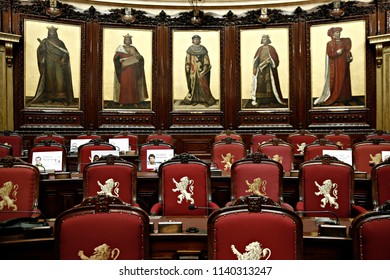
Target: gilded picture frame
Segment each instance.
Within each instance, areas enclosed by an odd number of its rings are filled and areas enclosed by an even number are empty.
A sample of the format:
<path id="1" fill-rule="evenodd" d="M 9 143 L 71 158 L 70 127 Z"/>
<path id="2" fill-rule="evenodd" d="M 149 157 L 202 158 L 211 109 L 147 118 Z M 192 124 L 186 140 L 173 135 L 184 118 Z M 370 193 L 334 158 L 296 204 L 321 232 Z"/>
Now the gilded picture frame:
<path id="1" fill-rule="evenodd" d="M 152 110 L 153 76 L 153 55 L 154 30 L 146 28 L 134 28 L 102 27 L 102 108 L 106 111 L 115 111 L 138 110 L 148 111 Z M 126 47 L 127 43 L 131 47 Z M 131 43 L 127 42 L 129 39 Z"/>
<path id="2" fill-rule="evenodd" d="M 81 24 L 72 24 L 38 20 L 25 18 L 24 24 L 24 107 L 34 109 L 44 108 L 45 109 L 78 110 L 80 107 L 82 81 L 81 77 L 82 73 L 81 65 L 82 57 L 82 34 L 83 32 Z"/>
<path id="3" fill-rule="evenodd" d="M 173 111 L 181 111 L 185 112 L 198 111 L 220 111 L 221 107 L 221 77 L 222 73 L 221 60 L 222 52 L 221 33 L 221 29 L 209 29 L 205 30 L 199 29 L 190 30 L 186 29 L 172 29 L 171 37 L 172 39 L 172 52 L 171 56 L 172 72 L 172 105 Z M 194 43 L 197 39 L 199 43 Z"/>
<path id="4" fill-rule="evenodd" d="M 245 111 L 248 110 L 288 110 L 290 106 L 290 64 L 291 60 L 290 31 L 289 27 L 272 27 L 267 29 L 261 28 L 243 28 L 239 29 L 238 34 L 240 42 L 239 46 L 240 60 L 240 78 L 241 110 Z"/>
<path id="5" fill-rule="evenodd" d="M 311 109 L 337 108 L 367 107 L 366 92 L 367 88 L 366 73 L 366 20 L 358 20 L 353 21 L 311 25 L 309 30 L 310 36 L 309 42 L 310 46 L 310 73 Z M 355 32 L 359 30 L 362 32 Z"/>

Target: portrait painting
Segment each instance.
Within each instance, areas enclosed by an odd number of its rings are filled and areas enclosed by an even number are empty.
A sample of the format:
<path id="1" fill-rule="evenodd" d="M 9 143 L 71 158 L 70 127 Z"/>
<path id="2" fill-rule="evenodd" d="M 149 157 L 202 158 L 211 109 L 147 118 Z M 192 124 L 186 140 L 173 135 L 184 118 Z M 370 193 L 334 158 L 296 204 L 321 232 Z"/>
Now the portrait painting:
<path id="1" fill-rule="evenodd" d="M 336 107 L 365 106 L 366 92 L 366 28 L 365 21 L 361 21 L 341 22 L 329 24 L 310 26 L 310 33 L 311 83 L 311 103 L 313 108 Z M 360 29 L 363 32 L 355 32 Z"/>
<path id="2" fill-rule="evenodd" d="M 65 24 L 25 19 L 24 24 L 24 79 L 25 107 L 35 107 L 60 109 L 78 109 L 80 101 L 80 92 L 81 84 L 80 80 L 81 66 L 81 25 Z"/>
<path id="3" fill-rule="evenodd" d="M 242 110 L 263 110 L 276 109 L 281 110 L 289 108 L 289 84 L 290 76 L 289 69 L 290 65 L 289 50 L 289 28 L 244 29 L 240 30 L 240 51 L 241 107 Z"/>
<path id="4" fill-rule="evenodd" d="M 174 30 L 172 34 L 172 90 L 173 110 L 220 110 L 221 83 L 220 79 L 221 75 L 221 64 L 220 57 L 221 53 L 220 30 Z"/>
<path id="5" fill-rule="evenodd" d="M 152 73 L 153 31 L 146 29 L 116 28 L 103 28 L 103 56 L 102 71 L 103 75 L 102 80 L 103 109 L 110 110 L 151 110 L 152 106 Z"/>

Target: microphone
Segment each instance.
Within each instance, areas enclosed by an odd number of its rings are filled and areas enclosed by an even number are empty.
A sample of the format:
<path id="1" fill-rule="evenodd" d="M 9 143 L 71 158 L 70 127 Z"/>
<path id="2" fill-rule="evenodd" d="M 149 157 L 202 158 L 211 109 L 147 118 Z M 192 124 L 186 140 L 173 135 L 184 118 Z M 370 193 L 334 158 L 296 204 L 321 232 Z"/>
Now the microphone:
<path id="1" fill-rule="evenodd" d="M 220 208 L 214 207 L 209 207 L 197 206 L 193 204 L 190 204 L 188 207 L 189 210 L 202 209 L 213 210 L 217 210 Z"/>
<path id="2" fill-rule="evenodd" d="M 320 225 L 322 223 L 326 225 L 340 225 L 339 220 L 339 218 L 336 213 L 333 212 L 328 210 L 309 210 L 305 211 L 297 211 L 294 213 L 301 214 L 329 214 L 333 216 L 334 216 L 335 219 L 333 219 L 326 217 L 316 218 L 315 221 L 316 226 Z"/>

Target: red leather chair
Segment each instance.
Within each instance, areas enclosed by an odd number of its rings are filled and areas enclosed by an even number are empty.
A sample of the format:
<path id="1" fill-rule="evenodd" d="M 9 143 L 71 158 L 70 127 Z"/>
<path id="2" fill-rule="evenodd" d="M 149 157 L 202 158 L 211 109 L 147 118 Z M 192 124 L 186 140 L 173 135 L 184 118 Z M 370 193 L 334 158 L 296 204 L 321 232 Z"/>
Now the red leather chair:
<path id="1" fill-rule="evenodd" d="M 282 164 L 284 172 L 288 172 L 294 169 L 294 148 L 291 144 L 286 142 L 278 138 L 274 138 L 260 145 L 257 151 L 265 154 L 272 159 Z"/>
<path id="2" fill-rule="evenodd" d="M 304 151 L 304 147 L 308 144 L 312 143 L 319 138 L 314 134 L 306 130 L 300 130 L 287 136 L 287 142 L 291 143 L 293 145 L 294 149 L 294 155 L 303 155 Z"/>
<path id="3" fill-rule="evenodd" d="M 55 225 L 55 234 L 56 254 L 58 259 L 63 260 L 134 260 L 149 259 L 149 218 L 146 212 L 140 208 L 131 206 L 121 201 L 118 197 L 100 195 L 85 199 L 81 204 L 62 213 L 56 218 Z"/>
<path id="4" fill-rule="evenodd" d="M 139 156 L 140 164 L 140 170 L 145 172 L 152 171 L 157 171 L 155 170 L 157 169 L 148 167 L 148 151 L 151 150 L 170 149 L 174 149 L 173 145 L 170 144 L 160 139 L 154 139 L 149 142 L 145 143 L 140 146 Z"/>
<path id="5" fill-rule="evenodd" d="M 390 201 L 387 201 L 385 204 L 381 205 L 377 211 L 370 211 L 355 218 L 351 225 L 351 233 L 353 244 L 353 253 L 354 259 L 361 260 L 390 260 L 390 242 L 388 242 L 390 234 Z"/>
<path id="6" fill-rule="evenodd" d="M 35 153 L 44 152 L 49 152 L 47 153 L 56 152 L 61 152 L 62 154 L 62 168 L 54 171 L 67 171 L 67 154 L 65 146 L 51 139 L 41 140 L 40 142 L 33 145 L 30 150 L 28 158 L 28 162 L 32 164 L 35 164 L 34 157 L 33 159 Z M 46 172 L 47 167 L 43 167 L 44 171 L 40 169 L 41 172 Z"/>
<path id="7" fill-rule="evenodd" d="M 0 134 L 0 144 L 4 144 L 9 145 L 12 147 L 13 154 L 11 155 L 15 157 L 19 157 L 22 155 L 23 139 L 19 134 L 6 130 L 1 133 Z"/>
<path id="8" fill-rule="evenodd" d="M 64 136 L 54 133 L 56 132 L 52 132 L 50 133 L 45 133 L 41 135 L 36 136 L 34 139 L 34 144 L 40 143 L 41 141 L 46 140 L 51 140 L 55 141 L 60 144 L 65 146 L 65 140 Z"/>
<path id="9" fill-rule="evenodd" d="M 317 216 L 330 216 L 325 211 L 330 211 L 334 213 L 340 218 L 350 218 L 367 211 L 363 207 L 355 205 L 354 200 L 354 171 L 351 165 L 338 160 L 334 157 L 324 155 L 313 160 L 304 162 L 300 165 L 299 172 L 299 201 L 296 207 L 296 211 L 315 211 L 319 212 L 324 211 L 324 213 L 316 213 Z"/>
<path id="10" fill-rule="evenodd" d="M 242 137 L 234 131 L 230 130 L 223 130 L 225 131 L 221 131 L 218 135 L 215 136 L 215 142 L 221 141 L 223 139 L 228 138 L 232 138 L 236 140 L 237 141 L 242 141 Z"/>
<path id="11" fill-rule="evenodd" d="M 294 208 L 290 205 L 283 202 L 283 167 L 280 163 L 270 159 L 266 154 L 254 153 L 247 156 L 245 158 L 234 162 L 231 169 L 231 200 L 227 205 L 227 206 L 231 205 L 234 200 L 241 196 L 246 196 L 252 194 L 254 194 L 268 197 L 275 201 L 279 202 L 282 206 L 294 211 Z"/>
<path id="12" fill-rule="evenodd" d="M 365 172 L 370 175 L 372 167 L 382 162 L 382 151 L 390 151 L 390 141 L 386 141 L 382 139 L 378 138 L 374 138 L 372 139 L 356 143 L 352 147 L 352 152 L 353 164 L 356 171 Z"/>
<path id="13" fill-rule="evenodd" d="M 38 168 L 19 159 L 14 157 L 7 156 L 0 159 L 0 188 L 1 192 L 0 209 L 0 222 L 2 222 L 19 218 L 37 218 L 41 216 L 41 212 L 38 208 L 38 202 L 40 178 L 40 173 Z"/>
<path id="14" fill-rule="evenodd" d="M 379 205 L 383 205 L 386 201 L 390 200 L 390 158 L 388 158 L 383 162 L 378 164 L 372 168 L 371 174 L 372 196 L 372 200 L 374 209 L 378 207 Z"/>
<path id="15" fill-rule="evenodd" d="M 268 131 L 263 130 L 262 132 L 256 133 L 252 135 L 251 140 L 251 153 L 254 153 L 258 151 L 258 147 L 262 144 L 268 141 L 274 139 L 272 138 L 277 138 L 276 134 L 270 133 L 266 132 Z"/>
<path id="16" fill-rule="evenodd" d="M 115 135 L 114 134 L 113 138 L 125 138 L 129 139 L 129 147 L 130 147 L 132 151 L 138 151 L 138 136 L 130 133 L 128 132 L 122 132 Z"/>
<path id="17" fill-rule="evenodd" d="M 152 206 L 150 211 L 151 215 L 176 216 L 206 216 L 213 210 L 219 209 L 218 205 L 211 201 L 210 170 L 209 165 L 192 155 L 184 153 L 176 156 L 170 160 L 161 164 L 159 168 L 159 202 Z"/>
<path id="18" fill-rule="evenodd" d="M 84 167 L 89 163 L 93 161 L 91 157 L 91 152 L 94 151 L 100 151 L 104 150 L 108 151 L 112 150 L 112 151 L 116 150 L 115 146 L 104 141 L 100 139 L 94 139 L 89 142 L 78 147 L 78 172 L 83 173 Z"/>
<path id="19" fill-rule="evenodd" d="M 153 140 L 158 139 L 164 141 L 164 142 L 169 144 L 173 144 L 173 139 L 172 135 L 171 135 L 164 133 L 160 130 L 159 130 L 154 133 L 147 136 L 146 140 L 146 144 L 147 143 Z"/>
<path id="20" fill-rule="evenodd" d="M 246 156 L 246 151 L 245 144 L 232 138 L 228 137 L 221 140 L 222 141 L 214 142 L 212 145 L 211 157 L 212 161 L 216 168 L 229 172 L 230 172 L 231 166 L 235 161 L 242 159 Z"/>
<path id="21" fill-rule="evenodd" d="M 390 135 L 387 131 L 383 130 L 376 130 L 371 133 L 365 136 L 366 140 L 378 138 L 384 139 L 386 141 L 390 141 Z"/>
<path id="22" fill-rule="evenodd" d="M 317 140 L 312 143 L 305 146 L 304 151 L 304 161 L 306 161 L 314 159 L 315 157 L 323 155 L 323 151 L 326 150 L 341 150 L 341 147 L 331 141 L 324 138 L 322 138 Z"/>
<path id="23" fill-rule="evenodd" d="M 137 181 L 137 169 L 136 165 L 130 162 L 126 161 L 119 157 L 111 155 L 101 157 L 98 161 L 89 163 L 84 167 L 83 174 L 83 196 L 85 200 L 88 197 L 100 194 L 104 194 L 118 197 L 123 201 L 128 204 L 139 207 L 137 203 L 136 191 Z"/>
<path id="24" fill-rule="evenodd" d="M 12 146 L 8 145 L 0 144 L 0 158 L 2 158 L 6 156 L 12 156 Z"/>
<path id="25" fill-rule="evenodd" d="M 349 149 L 351 149 L 352 145 L 352 140 L 350 136 L 351 135 L 346 134 L 339 130 L 334 130 L 336 131 L 332 131 L 328 134 L 323 136 L 325 137 L 324 138 L 329 140 L 338 145 L 344 150 Z"/>
<path id="26" fill-rule="evenodd" d="M 208 219 L 208 259 L 214 260 L 289 260 L 302 259 L 303 249 L 303 228 L 302 221 L 298 215 L 292 211 L 279 206 L 264 204 L 264 197 L 253 197 L 249 196 L 245 204 L 236 206 L 221 208 L 210 215 Z"/>

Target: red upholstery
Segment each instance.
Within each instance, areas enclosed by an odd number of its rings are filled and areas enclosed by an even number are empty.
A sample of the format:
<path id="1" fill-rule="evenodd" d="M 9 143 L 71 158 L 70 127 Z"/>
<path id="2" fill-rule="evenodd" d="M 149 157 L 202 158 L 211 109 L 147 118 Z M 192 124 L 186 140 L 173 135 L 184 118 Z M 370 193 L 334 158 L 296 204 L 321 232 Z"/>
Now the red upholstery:
<path id="1" fill-rule="evenodd" d="M 110 155 L 112 156 L 103 157 L 98 161 L 89 163 L 84 167 L 83 174 L 83 188 L 84 200 L 88 197 L 97 195 L 100 192 L 104 191 L 100 185 L 109 186 L 112 181 L 112 189 L 109 193 L 120 198 L 123 201 L 134 206 L 138 206 L 136 199 L 137 169 L 137 167 L 133 163 L 125 161 L 120 158 Z"/>
<path id="2" fill-rule="evenodd" d="M 259 212 L 248 210 L 248 206 L 240 206 L 228 207 L 218 210 L 211 214 L 208 220 L 208 252 L 210 260 L 236 260 L 240 258 L 237 255 L 243 254 L 242 258 L 250 253 L 245 254 L 247 246 L 258 242 L 263 250 L 260 259 L 278 260 L 297 259 L 302 259 L 302 245 L 303 243 L 302 222 L 298 215 L 293 212 L 281 207 L 269 206 L 264 205 Z M 233 253 L 233 246 L 238 251 L 237 254 Z M 259 255 L 253 257 L 259 260 Z"/>
<path id="3" fill-rule="evenodd" d="M 233 131 L 229 130 L 225 130 L 219 133 L 219 134 L 215 136 L 215 142 L 221 141 L 223 139 L 228 138 L 232 138 L 236 140 L 237 141 L 242 141 L 242 137 L 240 135 Z"/>
<path id="4" fill-rule="evenodd" d="M 53 140 L 60 144 L 65 145 L 65 140 L 64 136 L 56 134 L 45 134 L 37 136 L 34 139 L 34 144 L 39 143 L 44 140 Z"/>
<path id="5" fill-rule="evenodd" d="M 317 159 L 305 162 L 300 165 L 299 174 L 299 201 L 296 207 L 298 211 L 329 211 L 334 212 L 337 216 L 342 218 L 353 217 L 358 213 L 365 212 L 364 208 L 354 205 L 354 172 L 352 166 L 340 161 L 333 157 L 327 156 L 322 156 Z M 315 214 L 315 216 L 328 216 L 328 214 Z M 320 191 L 320 186 L 324 188 Z"/>
<path id="6" fill-rule="evenodd" d="M 260 145 L 258 149 L 258 152 L 263 153 L 270 157 L 272 159 L 282 164 L 284 172 L 288 172 L 292 170 L 294 165 L 294 149 L 292 145 L 280 139 L 276 138 L 274 138 Z"/>
<path id="7" fill-rule="evenodd" d="M 206 216 L 210 212 L 209 209 L 199 209 L 189 210 L 190 203 L 198 207 L 211 207 L 210 211 L 220 208 L 216 204 L 211 202 L 210 173 L 210 168 L 206 163 L 188 154 L 181 154 L 168 161 L 161 164 L 159 170 L 159 202 L 151 208 L 151 215 L 178 216 Z"/>
<path id="8" fill-rule="evenodd" d="M 19 159 L 8 156 L 0 159 L 0 188 L 3 194 L 0 198 L 0 222 L 16 218 L 25 217 L 38 217 L 42 214 L 38 208 L 38 198 L 39 192 L 40 174 L 38 168 L 30 164 L 25 163 Z"/>
<path id="9" fill-rule="evenodd" d="M 212 153 L 211 157 L 213 162 L 217 168 L 225 171 L 230 172 L 231 166 L 235 161 L 242 159 L 246 156 L 246 151 L 245 144 L 232 138 L 225 138 L 220 141 L 213 143 L 212 148 Z"/>
<path id="10" fill-rule="evenodd" d="M 340 149 L 350 149 L 352 145 L 352 140 L 350 136 L 341 132 L 342 131 L 332 131 L 332 132 L 324 136 L 324 138 L 329 140 L 338 145 L 342 148 Z"/>
<path id="11" fill-rule="evenodd" d="M 353 244 L 354 259 L 367 260 L 390 260 L 390 244 L 389 240 L 390 232 L 390 212 L 387 207 L 387 210 L 371 211 L 359 216 L 352 222 L 351 229 Z"/>
<path id="12" fill-rule="evenodd" d="M 305 130 L 301 130 L 301 131 L 288 135 L 287 140 L 287 142 L 291 143 L 293 145 L 294 149 L 294 153 L 295 155 L 299 155 L 299 154 L 303 155 L 303 150 L 305 146 L 306 145 L 312 143 L 316 140 L 318 139 L 317 135 L 311 133 Z"/>
<path id="13" fill-rule="evenodd" d="M 329 140 L 323 138 L 317 140 L 312 143 L 305 146 L 304 151 L 304 161 L 306 161 L 314 159 L 315 157 L 323 155 L 323 151 L 326 150 L 341 150 L 340 146 L 334 143 Z"/>
<path id="14" fill-rule="evenodd" d="M 174 149 L 172 145 L 160 139 L 154 139 L 147 143 L 142 144 L 140 147 L 139 156 L 141 171 L 147 172 L 148 171 L 156 171 L 153 169 L 148 169 L 147 166 L 147 151 L 149 150 L 168 149 Z"/>
<path id="15" fill-rule="evenodd" d="M 375 131 L 367 135 L 366 136 L 366 140 L 372 139 L 379 138 L 383 139 L 387 141 L 390 141 L 390 135 L 387 131 L 379 130 L 375 130 Z"/>
<path id="16" fill-rule="evenodd" d="M 173 144 L 173 137 L 171 135 L 163 133 L 162 131 L 156 131 L 158 132 L 148 135 L 146 139 L 146 143 L 147 143 L 153 140 L 158 139 L 164 141 L 164 142 L 169 144 Z"/>
<path id="17" fill-rule="evenodd" d="M 293 207 L 283 202 L 283 168 L 280 163 L 270 159 L 264 154 L 255 153 L 249 155 L 244 159 L 242 159 L 233 163 L 231 171 L 231 199 L 232 201 L 241 196 L 246 196 L 252 194 L 262 195 L 270 198 L 274 201 L 284 204 L 285 207 L 293 211 Z M 227 205 L 231 205 L 230 201 Z"/>
<path id="18" fill-rule="evenodd" d="M 0 158 L 2 158 L 6 156 L 12 156 L 12 146 L 8 145 L 0 144 Z"/>
<path id="19" fill-rule="evenodd" d="M 113 138 L 128 138 L 129 140 L 129 146 L 130 146 L 132 151 L 138 151 L 138 136 L 130 133 L 124 132 L 118 134 L 113 136 Z"/>
<path id="20" fill-rule="evenodd" d="M 78 172 L 83 173 L 84 168 L 87 164 L 91 162 L 91 151 L 106 150 L 116 150 L 115 146 L 106 142 L 102 141 L 99 139 L 94 139 L 96 140 L 92 140 L 89 142 L 78 147 Z"/>
<path id="21" fill-rule="evenodd" d="M 381 162 L 382 162 L 382 158 L 381 151 L 390 151 L 390 141 L 382 141 L 379 139 L 372 139 L 365 141 L 356 143 L 352 146 L 352 150 L 353 164 L 356 171 L 365 172 L 370 175 L 372 167 Z"/>
<path id="22" fill-rule="evenodd" d="M 2 135 L 1 133 L 0 136 L 0 144 L 6 144 L 11 146 L 13 150 L 13 152 L 12 156 L 16 157 L 20 157 L 22 154 L 23 140 L 22 136 L 21 136 L 16 133 L 9 131 L 3 131 Z"/>
<path id="23" fill-rule="evenodd" d="M 251 140 L 251 152 L 254 153 L 258 151 L 258 147 L 262 144 L 268 141 L 278 137 L 274 134 L 263 132 L 261 133 L 257 133 L 252 135 Z"/>
<path id="24" fill-rule="evenodd" d="M 372 192 L 373 207 L 375 208 L 383 204 L 390 199 L 390 157 L 388 159 L 381 163 L 373 167 L 371 172 Z"/>
<path id="25" fill-rule="evenodd" d="M 59 215 L 55 222 L 55 234 L 56 250 L 58 259 L 65 260 L 96 259 L 109 259 L 126 260 L 145 259 L 149 259 L 149 218 L 146 212 L 139 208 L 126 205 L 117 198 L 113 197 L 98 196 L 86 199 L 82 204 L 66 211 Z M 102 247 L 109 249 L 108 254 L 97 254 Z"/>
<path id="26" fill-rule="evenodd" d="M 50 139 L 45 139 L 47 140 L 42 140 L 42 141 L 33 145 L 29 151 L 28 162 L 32 164 L 35 164 L 34 159 L 32 158 L 34 153 L 37 152 L 49 152 L 58 151 L 62 152 L 62 170 L 55 170 L 58 171 L 66 171 L 67 161 L 66 147 Z"/>

